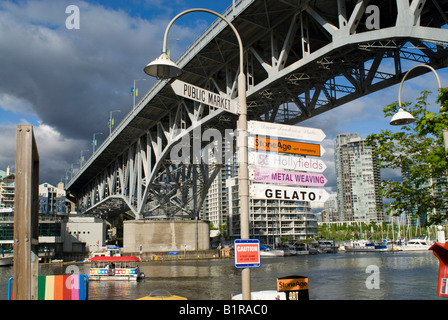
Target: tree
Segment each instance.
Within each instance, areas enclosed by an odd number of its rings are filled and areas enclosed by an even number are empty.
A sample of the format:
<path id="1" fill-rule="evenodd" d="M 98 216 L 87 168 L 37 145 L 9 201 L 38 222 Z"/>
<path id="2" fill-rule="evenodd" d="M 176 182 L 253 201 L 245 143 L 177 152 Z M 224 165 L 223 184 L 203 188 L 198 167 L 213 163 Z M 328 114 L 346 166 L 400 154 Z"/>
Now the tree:
<path id="1" fill-rule="evenodd" d="M 373 134 L 367 137 L 368 143 L 376 146 L 375 153 L 378 157 L 379 168 L 401 169 L 402 181 L 395 181 L 391 179 L 382 180 L 380 186 L 380 195 L 384 198 L 392 201 L 384 201 L 384 212 L 398 216 L 403 213 L 414 213 L 413 218 L 427 215 L 427 224 L 437 224 L 447 218 L 447 201 L 448 189 L 447 178 L 448 160 L 444 146 L 443 132 L 448 126 L 448 118 L 445 112 L 448 108 L 448 87 L 440 90 L 437 101 L 440 105 L 440 113 L 435 113 L 427 110 L 428 104 L 426 100 L 430 92 L 424 90 L 413 106 L 407 103 L 405 108 L 416 118 L 414 123 L 402 126 L 399 132 L 393 132 L 389 130 L 382 131 L 378 134 Z M 398 111 L 398 103 L 392 103 L 383 109 L 385 117 L 390 117 Z"/>

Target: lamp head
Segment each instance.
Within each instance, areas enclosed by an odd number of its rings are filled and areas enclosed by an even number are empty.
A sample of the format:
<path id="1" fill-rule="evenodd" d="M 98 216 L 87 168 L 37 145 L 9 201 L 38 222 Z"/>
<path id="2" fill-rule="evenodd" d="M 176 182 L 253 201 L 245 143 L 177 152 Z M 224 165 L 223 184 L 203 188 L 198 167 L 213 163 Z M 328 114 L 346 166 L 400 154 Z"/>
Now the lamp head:
<path id="1" fill-rule="evenodd" d="M 390 122 L 390 125 L 404 125 L 409 124 L 415 121 L 415 118 L 408 112 L 404 110 L 400 107 L 399 111 L 393 116 Z"/>
<path id="2" fill-rule="evenodd" d="M 166 53 L 162 53 L 157 59 L 151 62 L 144 68 L 144 72 L 149 75 L 155 77 L 159 79 L 166 79 L 178 77 L 183 71 L 170 59 Z"/>

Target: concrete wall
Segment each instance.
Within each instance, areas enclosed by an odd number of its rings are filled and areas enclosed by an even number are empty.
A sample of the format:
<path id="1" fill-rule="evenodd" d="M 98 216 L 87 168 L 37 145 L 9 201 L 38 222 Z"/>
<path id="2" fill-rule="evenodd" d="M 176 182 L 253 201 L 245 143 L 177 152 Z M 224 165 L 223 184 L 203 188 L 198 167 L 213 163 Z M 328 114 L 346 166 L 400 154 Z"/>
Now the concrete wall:
<path id="1" fill-rule="evenodd" d="M 140 245 L 142 248 L 142 252 L 174 251 L 195 250 L 209 250 L 209 223 L 205 221 L 161 221 L 139 220 L 129 220 L 124 222 L 124 238 L 123 249 L 124 253 L 133 254 L 140 252 Z"/>
<path id="2" fill-rule="evenodd" d="M 63 238 L 63 251 L 66 253 L 81 251 L 85 244 L 85 248 L 89 251 L 97 251 L 100 247 L 104 245 L 103 241 L 105 240 L 106 234 L 106 225 L 104 221 L 100 219 L 92 217 L 77 217 L 69 217 L 68 222 L 63 222 L 61 226 L 62 228 L 61 235 Z"/>

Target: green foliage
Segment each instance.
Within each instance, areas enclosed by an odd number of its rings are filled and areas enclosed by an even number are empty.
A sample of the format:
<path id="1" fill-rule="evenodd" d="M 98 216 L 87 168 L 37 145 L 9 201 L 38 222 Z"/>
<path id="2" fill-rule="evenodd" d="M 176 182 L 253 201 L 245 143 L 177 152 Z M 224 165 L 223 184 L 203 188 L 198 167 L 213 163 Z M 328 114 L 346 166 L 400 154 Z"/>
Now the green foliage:
<path id="1" fill-rule="evenodd" d="M 380 188 L 380 194 L 383 198 L 393 200 L 385 205 L 385 213 L 397 215 L 404 213 L 415 212 L 415 217 L 427 214 L 429 218 L 429 224 L 439 223 L 447 218 L 446 213 L 447 205 L 445 200 L 447 196 L 447 178 L 448 160 L 445 152 L 443 132 L 448 126 L 448 118 L 444 111 L 448 109 L 448 88 L 440 89 L 437 101 L 441 106 L 441 112 L 435 113 L 427 110 L 428 105 L 426 101 L 429 92 L 424 90 L 414 105 L 402 103 L 403 107 L 415 117 L 416 121 L 411 124 L 402 126 L 399 132 L 394 132 L 387 130 L 367 137 L 368 143 L 376 146 L 375 152 L 378 157 L 379 168 L 401 169 L 403 176 L 402 181 L 382 180 Z M 385 117 L 390 117 L 398 111 L 397 102 L 386 106 L 383 110 Z"/>

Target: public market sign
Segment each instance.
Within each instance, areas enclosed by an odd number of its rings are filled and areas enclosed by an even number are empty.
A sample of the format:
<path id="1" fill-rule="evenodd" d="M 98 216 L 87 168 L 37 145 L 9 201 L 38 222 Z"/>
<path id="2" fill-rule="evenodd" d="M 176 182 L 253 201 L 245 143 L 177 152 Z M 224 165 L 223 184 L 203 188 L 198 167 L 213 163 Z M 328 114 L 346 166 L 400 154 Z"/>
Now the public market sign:
<path id="1" fill-rule="evenodd" d="M 266 167 L 274 169 L 281 169 L 303 171 L 320 173 L 324 171 L 327 167 L 325 163 L 321 159 L 313 158 L 298 157 L 293 155 L 282 154 L 272 153 L 266 153 L 251 151 L 249 151 L 248 158 L 248 164 L 261 167 Z"/>
<path id="2" fill-rule="evenodd" d="M 266 136 L 275 137 L 280 137 L 293 139 L 308 140 L 312 141 L 321 142 L 326 136 L 321 129 L 304 127 L 267 122 L 255 121 L 249 121 L 247 129 L 250 133 L 255 134 L 259 134 L 261 133 Z"/>
<path id="3" fill-rule="evenodd" d="M 251 199 L 261 199 L 292 200 L 299 201 L 320 202 L 324 202 L 329 199 L 329 194 L 322 188 L 308 188 L 292 187 L 272 185 L 260 184 L 254 184 L 250 186 L 249 192 Z"/>
<path id="4" fill-rule="evenodd" d="M 273 183 L 290 185 L 303 186 L 319 187 L 323 187 L 328 181 L 323 174 L 317 173 L 297 172 L 280 170 L 276 170 L 261 168 L 253 168 L 255 169 L 250 169 L 249 178 L 255 182 Z"/>
<path id="5" fill-rule="evenodd" d="M 258 239 L 235 239 L 234 243 L 234 247 L 235 267 L 240 268 L 244 268 L 259 267 L 261 262 L 260 255 L 260 244 Z"/>
<path id="6" fill-rule="evenodd" d="M 218 94 L 210 91 L 179 80 L 175 80 L 171 85 L 172 88 L 177 95 L 214 107 L 225 110 L 234 114 L 238 114 L 238 104 L 234 101 L 223 95 Z"/>
<path id="7" fill-rule="evenodd" d="M 323 155 L 325 151 L 321 145 L 317 144 L 285 140 L 265 138 L 256 136 L 254 137 L 248 137 L 248 147 L 253 148 L 257 150 L 261 150 L 279 152 L 295 154 L 304 155 L 315 156 L 319 157 Z"/>

